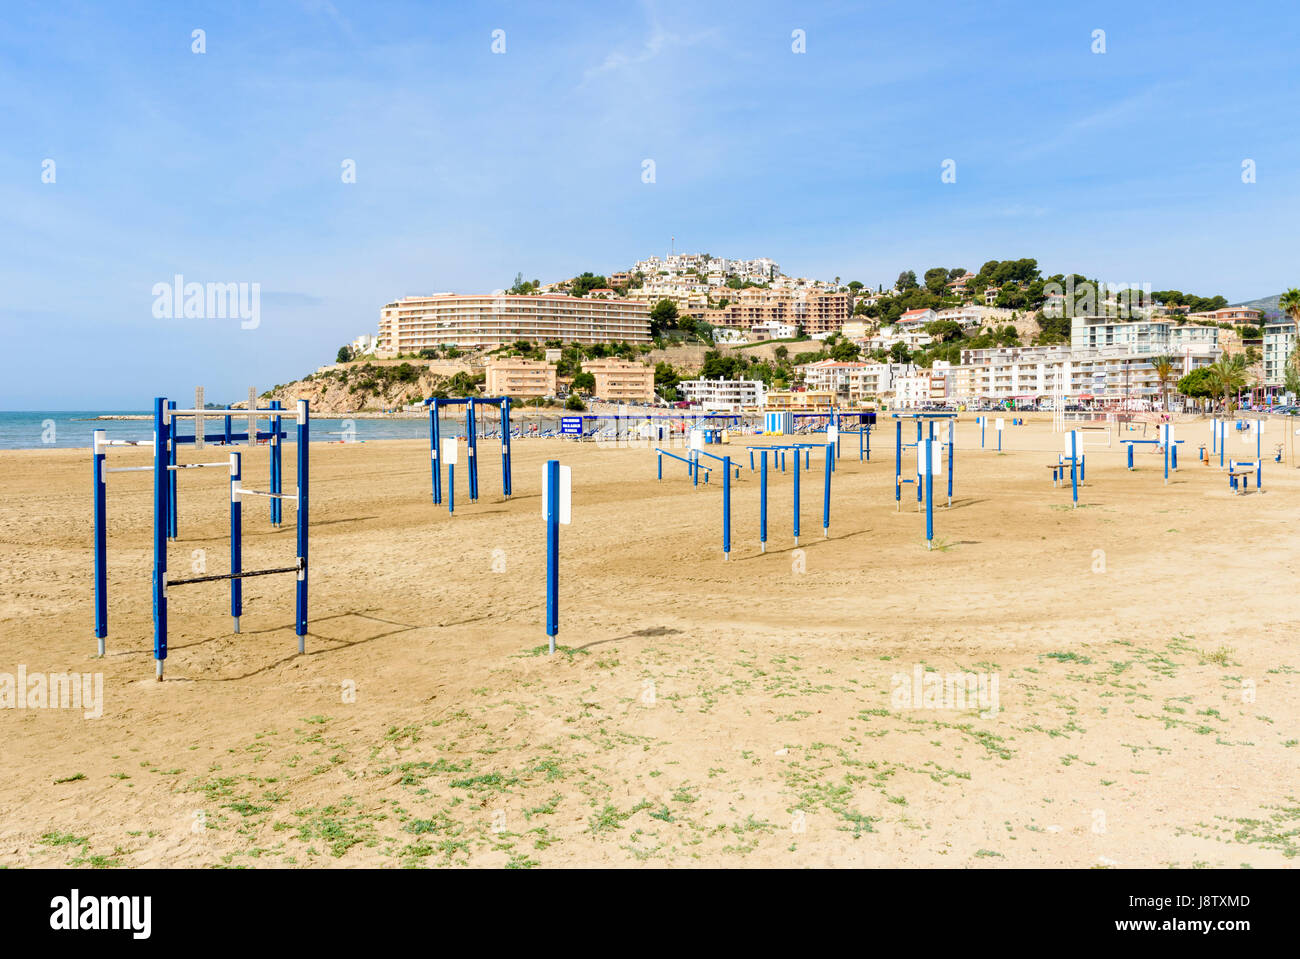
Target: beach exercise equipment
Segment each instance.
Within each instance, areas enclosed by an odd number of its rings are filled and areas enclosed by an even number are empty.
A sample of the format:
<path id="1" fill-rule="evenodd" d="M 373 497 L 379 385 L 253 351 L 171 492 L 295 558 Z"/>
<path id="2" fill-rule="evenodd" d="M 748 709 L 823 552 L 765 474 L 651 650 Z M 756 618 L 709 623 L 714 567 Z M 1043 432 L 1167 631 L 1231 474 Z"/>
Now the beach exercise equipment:
<path id="1" fill-rule="evenodd" d="M 429 409 L 430 429 L 430 451 L 433 503 L 437 505 L 442 503 L 442 484 L 439 457 L 441 430 L 439 411 L 449 407 L 462 406 L 466 407 L 466 433 L 468 452 L 467 462 L 470 502 L 477 502 L 479 491 L 478 455 L 479 421 L 475 410 L 489 411 L 495 408 L 499 413 L 503 495 L 508 499 L 512 494 L 511 471 L 510 397 L 460 398 L 430 398 L 423 401 Z"/>
<path id="2" fill-rule="evenodd" d="M 295 630 L 299 638 L 299 652 L 304 652 L 307 625 L 308 525 L 308 461 L 309 417 L 307 400 L 299 400 L 296 411 L 282 410 L 279 405 L 258 411 L 254 401 L 247 411 L 205 409 L 201 404 L 192 409 L 177 409 L 175 403 L 158 396 L 154 401 L 154 439 L 150 441 L 107 441 L 102 431 L 95 431 L 93 453 L 95 537 L 94 541 L 95 629 L 100 656 L 104 654 L 107 629 L 106 494 L 105 475 L 110 472 L 152 470 L 154 483 L 153 566 L 153 609 L 155 676 L 161 681 L 168 652 L 168 588 L 177 586 L 227 580 L 231 588 L 231 612 L 237 634 L 242 610 L 242 578 L 293 572 L 297 576 Z M 178 470 L 195 468 L 224 468 L 230 472 L 230 573 L 168 579 L 167 545 L 175 528 L 173 501 Z M 262 437 L 256 429 L 257 417 L 271 418 L 273 429 L 282 417 L 295 418 L 297 425 L 297 489 L 294 495 L 243 488 L 241 454 L 233 453 L 224 461 L 190 464 L 175 464 L 176 446 L 188 442 L 201 446 L 205 439 L 204 416 L 248 416 L 250 443 Z M 290 499 L 296 503 L 297 551 L 295 565 L 257 570 L 242 569 L 242 496 L 264 496 L 275 502 Z M 105 466 L 106 446 L 153 446 L 153 466 L 110 469 Z M 194 433 L 186 437 L 177 430 L 177 420 L 190 417 L 194 422 Z M 273 467 L 272 484 L 279 480 L 279 470 Z M 225 432 L 234 440 L 241 435 Z"/>
<path id="3" fill-rule="evenodd" d="M 281 442 L 287 435 L 282 429 L 281 418 L 286 415 L 278 401 L 273 401 L 268 409 L 258 411 L 256 389 L 249 387 L 249 405 L 246 410 L 209 410 L 205 408 L 204 387 L 198 386 L 195 393 L 194 431 L 188 436 L 172 429 L 165 449 L 167 497 L 165 538 L 173 542 L 178 536 L 179 471 L 188 469 L 211 468 L 231 468 L 228 462 L 177 464 L 177 450 L 182 445 L 191 445 L 200 450 L 208 443 L 230 444 L 241 441 L 251 445 L 263 442 L 270 443 L 270 493 L 280 494 L 282 486 Z M 107 452 L 114 447 L 155 447 L 157 434 L 156 424 L 154 440 L 109 440 L 104 429 L 92 432 L 93 518 L 93 558 L 95 606 L 95 634 L 100 655 L 104 655 L 108 626 L 107 551 L 107 474 L 130 472 L 153 472 L 156 466 L 108 467 Z M 204 427 L 204 415 L 221 415 L 225 422 L 223 433 L 207 433 Z M 270 516 L 272 528 L 281 527 L 282 507 L 279 497 L 271 497 Z M 245 432 L 234 432 L 230 426 L 233 415 L 247 418 L 248 426 Z M 268 430 L 258 431 L 258 419 L 269 419 Z M 176 401 L 167 401 L 168 415 L 176 412 Z"/>
<path id="4" fill-rule="evenodd" d="M 1249 487 L 1249 478 L 1252 472 L 1254 473 L 1257 491 L 1262 488 L 1262 459 L 1241 461 L 1235 460 L 1228 460 L 1228 473 L 1229 487 L 1231 491 L 1245 494 Z"/>
<path id="5" fill-rule="evenodd" d="M 1071 430 L 1064 433 L 1064 452 L 1058 455 L 1057 463 L 1052 465 L 1054 486 L 1058 486 L 1064 481 L 1064 470 L 1068 462 L 1070 471 L 1072 494 L 1072 508 L 1077 508 L 1079 483 L 1084 481 L 1086 474 L 1086 455 L 1084 450 L 1083 437 L 1079 430 Z"/>
<path id="6" fill-rule="evenodd" d="M 768 528 L 768 453 L 772 452 L 775 460 L 777 451 L 769 447 L 751 448 L 751 460 L 755 449 L 759 455 L 760 495 L 760 551 L 765 553 Z M 829 538 L 831 479 L 834 469 L 832 444 L 828 443 L 823 446 L 825 454 L 825 468 L 823 484 L 823 538 Z M 797 548 L 801 530 L 801 470 L 797 464 L 792 473 L 793 482 L 792 527 L 794 544 Z M 724 525 L 726 540 L 729 544 L 729 505 L 725 505 Z M 724 486 L 724 503 L 730 504 L 725 495 Z"/>
<path id="7" fill-rule="evenodd" d="M 1131 471 L 1135 469 L 1134 454 L 1135 447 L 1139 445 L 1151 445 L 1155 447 L 1154 452 L 1162 453 L 1164 457 L 1164 479 L 1167 484 L 1170 470 L 1178 471 L 1178 445 L 1186 441 L 1176 439 L 1173 424 L 1164 423 L 1159 425 L 1159 437 L 1155 439 L 1121 439 L 1120 443 L 1127 446 L 1127 469 Z"/>
<path id="8" fill-rule="evenodd" d="M 558 576 L 559 554 L 559 525 L 571 524 L 571 467 L 561 466 L 558 460 L 548 460 L 543 469 L 543 491 L 542 502 L 543 514 L 546 525 L 546 631 L 551 655 L 555 654 L 555 637 L 558 633 Z"/>
<path id="9" fill-rule="evenodd" d="M 896 510 L 901 511 L 901 491 L 903 484 L 916 483 L 918 510 L 922 506 L 923 494 L 919 458 L 917 465 L 917 480 L 903 479 L 902 474 L 903 449 L 916 448 L 919 456 L 920 445 L 923 440 L 923 423 L 928 424 L 928 440 L 935 440 L 935 422 L 943 420 L 948 422 L 948 440 L 940 443 L 941 453 L 947 452 L 947 492 L 948 506 L 951 506 L 954 484 L 955 424 L 957 413 L 892 413 L 896 426 L 895 488 Z M 902 424 L 904 419 L 914 421 L 916 425 L 916 442 L 904 443 L 902 437 Z"/>
<path id="10" fill-rule="evenodd" d="M 938 460 L 942 457 L 942 444 L 932 438 L 927 438 L 917 443 L 918 468 L 918 490 L 923 480 L 925 493 L 926 533 L 927 550 L 932 550 L 933 532 L 933 478 L 939 466 Z"/>
<path id="11" fill-rule="evenodd" d="M 687 465 L 688 475 L 694 480 L 694 485 L 698 485 L 699 470 L 705 470 L 705 483 L 708 484 L 711 468 L 691 458 L 683 457 L 661 448 L 655 448 L 657 455 L 657 479 L 662 482 L 663 476 L 663 457 L 667 456 L 675 460 L 681 461 Z"/>

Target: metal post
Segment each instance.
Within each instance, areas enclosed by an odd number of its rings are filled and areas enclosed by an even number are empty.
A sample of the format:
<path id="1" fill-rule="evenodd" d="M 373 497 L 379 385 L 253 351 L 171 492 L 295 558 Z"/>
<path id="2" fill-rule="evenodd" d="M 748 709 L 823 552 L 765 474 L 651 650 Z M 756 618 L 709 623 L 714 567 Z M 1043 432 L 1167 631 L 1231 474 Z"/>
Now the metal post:
<path id="1" fill-rule="evenodd" d="M 829 538 L 830 501 L 831 493 L 831 481 L 833 469 L 832 444 L 827 444 L 826 449 L 826 465 L 824 477 L 823 529 L 825 538 Z"/>
<path id="2" fill-rule="evenodd" d="M 951 507 L 953 492 L 955 460 L 955 419 L 949 419 L 949 425 L 947 478 L 948 484 L 947 489 L 948 507 Z"/>
<path id="3" fill-rule="evenodd" d="M 896 511 L 901 511 L 901 451 L 902 447 L 901 440 L 901 420 L 896 420 Z"/>
<path id="4" fill-rule="evenodd" d="M 283 491 L 282 443 L 280 436 L 282 429 L 282 418 L 275 414 L 271 417 L 270 458 L 270 491 L 275 495 L 270 500 L 271 526 L 278 530 L 282 525 L 283 501 L 279 498 Z M 281 401 L 276 400 L 271 402 L 271 408 L 278 410 L 282 409 Z"/>
<path id="5" fill-rule="evenodd" d="M 309 475 L 309 416 L 308 401 L 299 399 L 297 403 L 297 486 L 296 515 L 298 571 L 297 576 L 296 609 L 296 632 L 299 638 L 299 654 L 304 653 L 308 621 L 308 583 Z"/>
<path id="6" fill-rule="evenodd" d="M 723 545 L 724 561 L 729 559 L 731 524 L 731 459 L 726 455 L 723 459 L 723 471 L 724 475 L 722 500 L 723 506 Z"/>
<path id="7" fill-rule="evenodd" d="M 178 535 L 178 479 L 179 471 L 168 470 L 168 501 L 169 505 L 168 520 L 168 538 L 172 540 L 176 539 Z M 168 462 L 169 466 L 177 465 L 178 444 L 172 441 L 169 445 Z M 171 421 L 170 435 L 174 438 L 177 434 L 174 417 Z M 168 401 L 168 410 L 174 410 L 178 407 L 176 401 Z"/>
<path id="8" fill-rule="evenodd" d="M 933 529 L 933 485 L 935 442 L 932 438 L 926 440 L 924 472 L 926 515 L 926 528 L 927 550 L 932 549 Z M 920 446 L 918 442 L 918 455 L 920 451 Z M 922 479 L 918 478 L 918 486 Z"/>
<path id="9" fill-rule="evenodd" d="M 475 414 L 475 401 L 471 398 L 466 398 L 467 418 L 468 472 L 470 500 L 474 504 L 478 498 L 478 473 L 476 452 L 477 436 L 477 428 Z"/>
<path id="10" fill-rule="evenodd" d="M 102 445 L 106 438 L 105 430 L 95 430 L 93 434 L 93 471 L 94 535 L 94 588 L 95 610 L 95 635 L 98 640 L 98 655 L 105 656 L 105 638 L 107 634 L 106 532 L 106 513 L 105 456 Z"/>
<path id="11" fill-rule="evenodd" d="M 154 542 L 153 597 L 154 651 L 156 680 L 161 681 L 163 677 L 163 665 L 167 655 L 167 597 L 166 593 L 168 497 L 169 490 L 168 449 L 171 443 L 169 419 L 166 415 L 166 399 L 158 396 L 154 401 Z"/>
<path id="12" fill-rule="evenodd" d="M 438 417 L 439 401 L 435 398 L 430 401 L 430 443 L 432 487 L 432 498 L 435 505 L 442 504 L 442 488 L 439 458 L 440 442 L 440 429 Z"/>
<path id="13" fill-rule="evenodd" d="M 509 412 L 510 404 L 510 397 L 503 397 L 500 402 L 501 410 L 502 452 L 503 488 L 504 496 L 508 499 L 512 493 L 511 470 L 511 445 Z"/>
<path id="14" fill-rule="evenodd" d="M 793 472 L 793 528 L 794 542 L 797 547 L 800 533 L 800 476 L 801 470 L 799 469 L 798 456 L 799 451 L 795 449 L 795 468 Z"/>
<path id="15" fill-rule="evenodd" d="M 558 561 L 560 464 L 558 460 L 548 460 L 546 467 L 547 472 L 546 495 L 546 548 L 547 556 L 546 579 L 546 631 L 548 638 L 550 655 L 555 653 L 555 637 L 558 632 Z"/>
<path id="16" fill-rule="evenodd" d="M 241 454 L 233 451 L 230 455 L 230 574 L 238 574 L 242 572 L 242 506 L 238 492 L 242 477 L 242 467 Z M 233 630 L 237 635 L 240 631 L 240 618 L 242 611 L 242 584 L 239 576 L 233 576 L 230 581 L 231 613 L 234 625 Z"/>
<path id="17" fill-rule="evenodd" d="M 761 453 L 761 468 L 760 521 L 760 551 L 765 553 L 767 534 L 768 490 L 768 451 L 764 449 Z"/>

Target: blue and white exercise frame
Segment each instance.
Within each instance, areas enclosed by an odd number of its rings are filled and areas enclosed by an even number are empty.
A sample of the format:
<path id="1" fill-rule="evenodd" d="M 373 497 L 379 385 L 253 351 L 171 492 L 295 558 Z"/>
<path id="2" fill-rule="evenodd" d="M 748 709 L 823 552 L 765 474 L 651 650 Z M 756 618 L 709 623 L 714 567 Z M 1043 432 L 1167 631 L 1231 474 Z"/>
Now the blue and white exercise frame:
<path id="1" fill-rule="evenodd" d="M 236 634 L 242 609 L 242 578 L 292 572 L 297 578 L 295 628 L 300 653 L 304 652 L 308 618 L 308 501 L 309 479 L 309 412 L 307 400 L 298 400 L 296 411 L 285 411 L 276 402 L 270 409 L 181 409 L 161 396 L 154 399 L 154 437 L 152 441 L 107 441 L 103 431 L 95 431 L 93 448 L 95 629 L 100 656 L 104 654 L 107 632 L 106 473 L 149 470 L 154 473 L 153 576 L 153 610 L 155 675 L 161 681 L 168 652 L 168 587 L 225 580 L 230 581 L 231 609 Z M 169 580 L 167 573 L 167 544 L 176 532 L 176 479 L 179 469 L 224 468 L 230 472 L 230 572 Z M 255 570 L 242 569 L 242 496 L 270 497 L 273 526 L 279 526 L 282 500 L 289 499 L 296 503 L 296 563 L 292 566 Z M 177 465 L 175 452 L 180 444 L 192 443 L 201 449 L 204 440 L 229 442 L 236 439 L 271 441 L 271 492 L 243 488 L 241 454 L 232 452 L 225 461 Z M 297 486 L 294 496 L 280 492 L 280 418 L 297 420 Z M 105 466 L 105 449 L 111 446 L 151 446 L 153 450 L 154 465 L 111 469 Z M 203 423 L 208 414 L 226 417 L 225 434 L 205 435 Z M 232 416 L 249 417 L 248 434 L 232 434 L 228 423 Z M 177 432 L 176 421 L 183 417 L 194 419 L 195 433 L 187 436 Z M 272 430 L 264 434 L 256 429 L 257 418 L 270 418 Z"/>

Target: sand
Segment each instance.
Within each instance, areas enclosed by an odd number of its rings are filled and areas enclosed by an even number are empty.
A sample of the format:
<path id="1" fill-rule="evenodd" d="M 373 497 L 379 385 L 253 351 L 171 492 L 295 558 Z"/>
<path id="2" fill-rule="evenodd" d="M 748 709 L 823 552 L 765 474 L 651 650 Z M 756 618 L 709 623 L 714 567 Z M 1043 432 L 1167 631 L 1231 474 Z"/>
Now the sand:
<path id="1" fill-rule="evenodd" d="M 927 552 L 910 487 L 895 512 L 892 434 L 877 432 L 870 464 L 848 440 L 834 478 L 830 539 L 821 539 L 822 463 L 804 476 L 801 552 L 790 541 L 791 474 L 773 473 L 768 552 L 758 552 L 758 479 L 747 470 L 734 488 L 733 558 L 722 561 L 720 487 L 690 485 L 681 464 L 669 460 L 658 484 L 653 451 L 539 440 L 515 443 L 515 497 L 500 496 L 499 459 L 485 455 L 481 501 L 470 505 L 462 473 L 455 516 L 430 503 L 427 444 L 398 441 L 313 447 L 311 622 L 306 655 L 297 655 L 291 576 L 246 580 L 243 633 L 232 634 L 225 583 L 173 589 L 167 681 L 154 682 L 150 606 L 151 474 L 114 474 L 109 482 L 110 634 L 101 660 L 92 637 L 90 459 L 88 451 L 0 452 L 0 673 L 103 673 L 103 716 L 70 709 L 0 709 L 0 865 L 175 866 L 1179 866 L 1288 866 L 1300 845 L 1300 666 L 1295 619 L 1300 474 L 1268 464 L 1262 493 L 1233 497 L 1220 470 L 1194 461 L 1208 425 L 1184 424 L 1183 468 L 1166 487 L 1149 446 L 1129 473 L 1120 447 L 1092 449 L 1078 511 L 1045 468 L 1060 444 L 1047 419 L 1007 431 L 1007 452 L 980 451 L 977 425 L 961 423 L 953 507 L 936 509 L 936 549 Z M 227 481 L 218 469 L 181 473 L 180 540 L 170 547 L 174 575 L 205 549 L 210 573 L 227 565 Z M 560 653 L 545 656 L 541 466 L 552 455 L 573 467 L 573 524 L 561 530 Z M 997 680 L 998 704 L 900 699 L 897 679 L 922 671 Z M 270 531 L 264 501 L 245 506 L 245 566 L 293 562 L 292 510 L 282 531 Z M 265 488 L 266 449 L 245 454 L 245 482 Z M 114 466 L 148 462 L 140 451 L 113 450 Z M 188 449 L 182 463 L 213 456 Z"/>

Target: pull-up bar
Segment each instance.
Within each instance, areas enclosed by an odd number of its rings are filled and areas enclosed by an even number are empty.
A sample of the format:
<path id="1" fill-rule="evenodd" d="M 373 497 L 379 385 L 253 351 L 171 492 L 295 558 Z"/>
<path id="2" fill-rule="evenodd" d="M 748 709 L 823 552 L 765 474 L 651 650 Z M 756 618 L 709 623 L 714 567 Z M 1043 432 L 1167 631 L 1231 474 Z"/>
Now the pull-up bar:
<path id="1" fill-rule="evenodd" d="M 464 405 L 467 412 L 468 471 L 471 502 L 476 502 L 478 497 L 478 472 L 476 406 L 498 406 L 500 414 L 501 432 L 502 478 L 503 495 L 508 499 L 512 491 L 509 411 L 511 402 L 509 397 L 492 397 L 488 398 L 464 397 L 460 398 L 429 398 L 423 402 L 429 407 L 430 425 L 430 454 L 433 504 L 437 505 L 442 503 L 442 480 L 439 460 L 440 440 L 440 428 L 438 413 L 440 407 Z"/>

